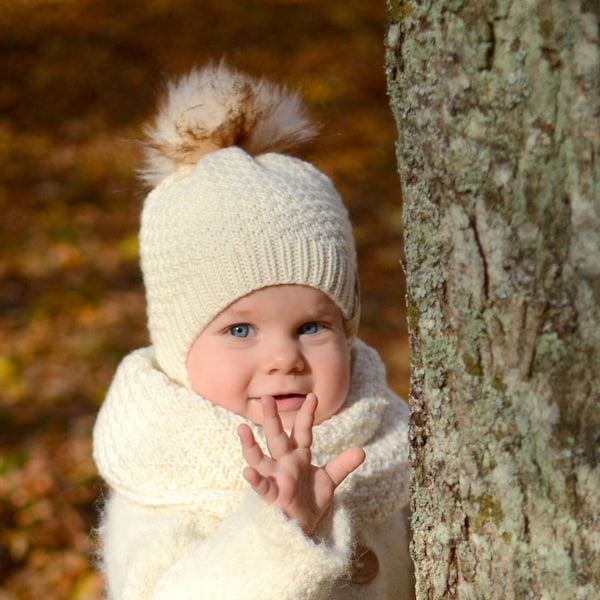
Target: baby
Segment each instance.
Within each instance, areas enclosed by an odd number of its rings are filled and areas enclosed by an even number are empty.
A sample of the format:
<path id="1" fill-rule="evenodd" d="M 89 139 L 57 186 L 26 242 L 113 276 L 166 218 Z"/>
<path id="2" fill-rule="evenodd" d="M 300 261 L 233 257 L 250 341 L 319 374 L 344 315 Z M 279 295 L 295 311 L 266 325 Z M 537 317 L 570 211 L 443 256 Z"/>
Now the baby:
<path id="1" fill-rule="evenodd" d="M 312 165 L 284 153 L 310 140 L 316 134 L 297 95 L 264 80 L 252 78 L 220 64 L 193 72 L 171 86 L 148 135 L 145 180 L 155 187 L 144 202 L 140 232 L 141 263 L 146 293 L 151 346 L 132 352 L 120 364 L 94 428 L 94 458 L 110 489 L 100 525 L 102 563 L 109 600 L 358 599 L 402 600 L 414 597 L 405 515 L 408 496 L 407 405 L 386 386 L 385 370 L 377 354 L 356 337 L 360 309 L 355 248 L 347 212 L 330 180 Z"/>

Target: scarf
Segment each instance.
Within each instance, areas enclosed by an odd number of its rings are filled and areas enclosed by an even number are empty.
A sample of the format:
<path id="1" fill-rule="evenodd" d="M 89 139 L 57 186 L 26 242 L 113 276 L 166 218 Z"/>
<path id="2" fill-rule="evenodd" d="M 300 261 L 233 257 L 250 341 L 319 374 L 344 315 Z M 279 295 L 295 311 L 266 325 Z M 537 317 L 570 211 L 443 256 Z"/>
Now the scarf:
<path id="1" fill-rule="evenodd" d="M 156 365 L 152 346 L 131 352 L 120 364 L 98 416 L 94 429 L 93 452 L 100 474 L 113 489 L 132 501 L 151 506 L 176 506 L 204 512 L 220 520 L 238 506 L 248 485 L 241 475 L 245 465 L 237 432 L 239 423 L 248 423 L 264 452 L 266 444 L 262 429 L 243 417 L 214 405 L 191 390 L 172 381 Z M 366 453 L 366 461 L 340 485 L 335 495 L 348 507 L 357 526 L 380 521 L 408 503 L 408 406 L 386 386 L 384 366 L 377 353 L 358 339 L 354 343 L 351 383 L 348 398 L 339 412 L 313 428 L 313 464 L 323 464 L 351 445 L 361 445 Z"/>

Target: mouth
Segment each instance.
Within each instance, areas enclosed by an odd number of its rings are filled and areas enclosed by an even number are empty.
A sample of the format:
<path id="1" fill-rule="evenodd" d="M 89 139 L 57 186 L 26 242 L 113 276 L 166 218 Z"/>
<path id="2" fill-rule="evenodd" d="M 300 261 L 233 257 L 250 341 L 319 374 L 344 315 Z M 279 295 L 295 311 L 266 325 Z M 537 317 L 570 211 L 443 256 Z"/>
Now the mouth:
<path id="1" fill-rule="evenodd" d="M 270 394 L 275 400 L 279 412 L 286 412 L 298 410 L 302 405 L 306 398 L 306 394 L 294 393 L 289 393 L 285 394 Z"/>
<path id="2" fill-rule="evenodd" d="M 306 395 L 296 394 L 285 394 L 274 396 L 279 413 L 286 412 L 298 410 L 302 405 L 306 399 Z"/>

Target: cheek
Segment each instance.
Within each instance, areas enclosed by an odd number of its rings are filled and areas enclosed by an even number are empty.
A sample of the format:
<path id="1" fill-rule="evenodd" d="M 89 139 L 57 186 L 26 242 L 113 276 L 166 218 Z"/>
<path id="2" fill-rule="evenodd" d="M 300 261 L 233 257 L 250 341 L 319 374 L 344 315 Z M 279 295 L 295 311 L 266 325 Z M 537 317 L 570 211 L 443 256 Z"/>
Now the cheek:
<path id="1" fill-rule="evenodd" d="M 349 357 L 346 357 L 344 352 L 340 356 L 336 356 L 334 360 L 325 361 L 320 364 L 328 364 L 329 367 L 321 371 L 319 379 L 315 383 L 318 390 L 315 390 L 319 399 L 319 406 L 316 417 L 316 423 L 321 422 L 332 416 L 341 409 L 348 395 L 350 383 L 350 370 Z"/>
<path id="2" fill-rule="evenodd" d="M 194 346 L 188 357 L 187 364 L 188 378 L 192 388 L 195 392 L 211 401 L 217 389 L 216 383 L 222 378 L 222 363 L 212 348 L 206 350 L 201 346 Z"/>
<path id="3" fill-rule="evenodd" d="M 231 385 L 232 381 L 223 370 L 222 363 L 220 364 L 216 361 L 210 361 L 194 371 L 189 373 L 189 379 L 193 391 L 212 403 L 226 408 L 230 408 L 232 393 Z"/>
<path id="4" fill-rule="evenodd" d="M 349 393 L 350 381 L 350 369 L 349 360 L 339 365 L 336 378 L 337 382 L 336 390 L 337 389 L 336 397 L 337 399 L 337 409 L 339 410 L 344 403 Z"/>
<path id="5" fill-rule="evenodd" d="M 212 403 L 237 412 L 241 409 L 239 403 L 246 398 L 246 389 L 250 375 L 249 374 L 250 368 L 238 353 L 232 353 L 222 349 L 213 347 L 198 355 L 191 354 L 188 363 L 188 375 L 191 386 L 194 391 Z"/>
<path id="6" fill-rule="evenodd" d="M 212 385 L 212 377 L 210 377 L 211 370 L 206 368 L 207 364 L 199 365 L 192 363 L 188 363 L 188 376 L 192 389 L 197 393 L 204 397 L 209 397 Z"/>

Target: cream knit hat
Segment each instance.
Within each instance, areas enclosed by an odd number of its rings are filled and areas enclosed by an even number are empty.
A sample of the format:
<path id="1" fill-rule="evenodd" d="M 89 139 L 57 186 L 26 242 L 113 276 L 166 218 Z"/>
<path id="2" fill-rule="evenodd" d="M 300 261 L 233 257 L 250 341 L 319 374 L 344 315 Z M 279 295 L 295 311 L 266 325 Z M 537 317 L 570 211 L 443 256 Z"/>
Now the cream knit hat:
<path id="1" fill-rule="evenodd" d="M 235 300 L 257 289 L 278 284 L 301 284 L 320 289 L 334 301 L 355 330 L 359 308 L 358 303 L 355 247 L 347 212 L 331 181 L 311 164 L 279 152 L 309 140 L 316 133 L 306 117 L 298 96 L 270 83 L 233 71 L 222 64 L 194 72 L 171 86 L 153 127 L 148 130 L 149 140 L 144 179 L 157 187 L 147 196 L 142 213 L 140 235 L 141 264 L 146 290 L 149 331 L 159 365 L 171 379 L 189 387 L 185 360 L 195 338 L 210 321 Z"/>

